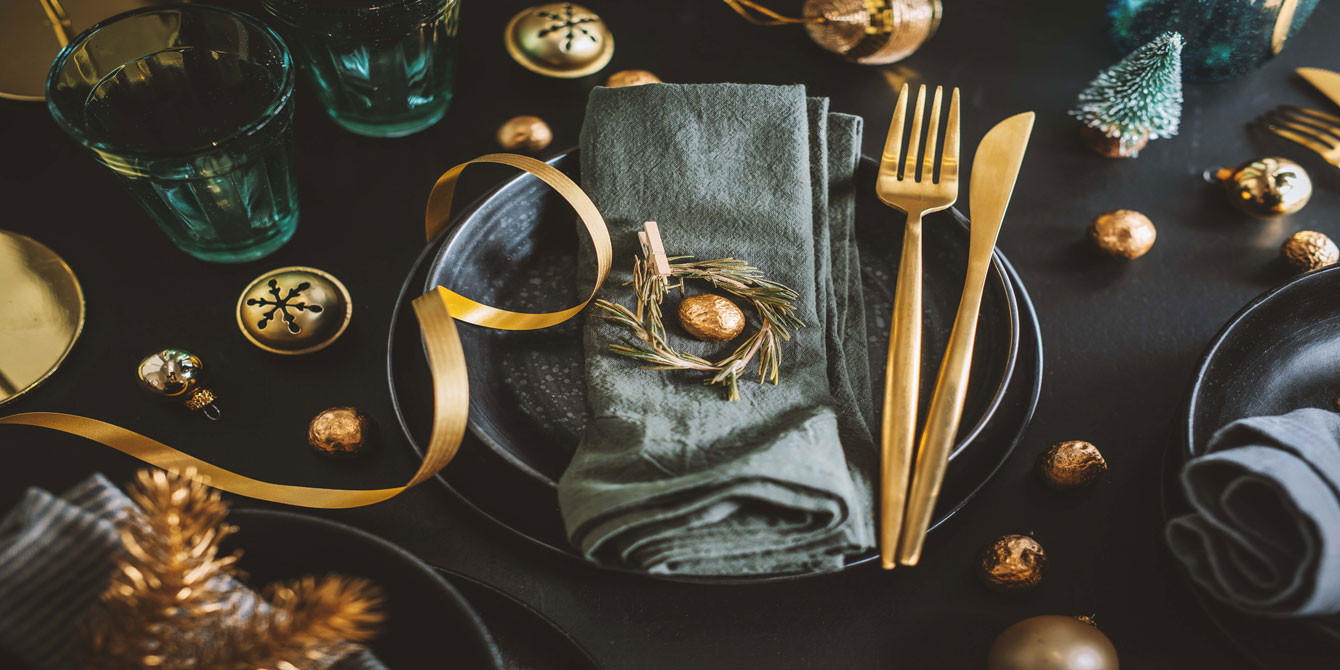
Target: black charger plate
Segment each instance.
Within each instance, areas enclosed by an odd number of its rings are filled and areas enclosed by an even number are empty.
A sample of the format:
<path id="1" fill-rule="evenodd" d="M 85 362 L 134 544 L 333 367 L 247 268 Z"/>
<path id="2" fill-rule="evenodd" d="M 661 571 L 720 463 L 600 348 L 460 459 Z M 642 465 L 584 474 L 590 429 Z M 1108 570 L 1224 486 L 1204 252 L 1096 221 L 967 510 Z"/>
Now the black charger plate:
<path id="1" fill-rule="evenodd" d="M 430 659 L 450 658 L 450 667 L 503 670 L 501 656 L 485 624 L 460 592 L 426 564 L 399 547 L 366 532 L 328 520 L 282 511 L 242 508 L 233 510 L 228 517 L 240 530 L 224 543 L 224 550 L 244 549 L 240 565 L 249 576 L 248 583 L 258 585 L 310 575 L 334 573 L 367 578 L 378 586 L 386 596 L 385 609 L 388 616 L 382 632 L 371 644 L 371 649 L 388 668 L 421 668 Z"/>
<path id="2" fill-rule="evenodd" d="M 470 362 L 472 431 L 453 463 L 438 477 L 457 495 L 491 519 L 535 542 L 575 557 L 561 529 L 554 484 L 570 456 L 585 420 L 578 319 L 545 331 L 500 333 L 462 324 L 462 339 Z M 466 211 L 443 241 L 429 245 L 410 272 L 397 305 L 388 344 L 388 377 L 399 421 L 412 446 L 419 452 L 430 418 L 431 390 L 409 301 L 438 282 L 477 299 L 511 309 L 549 311 L 575 303 L 574 259 L 577 237 L 568 206 L 535 179 L 522 175 L 507 182 Z M 993 379 L 993 383 L 973 383 L 934 525 L 952 514 L 990 477 L 1012 450 L 1035 408 L 1041 373 L 1041 345 L 1031 302 L 1008 264 L 998 252 L 988 282 L 974 360 L 974 379 Z M 923 413 L 956 309 L 967 251 L 967 221 L 952 210 L 927 220 Z M 877 202 L 868 188 L 858 194 L 858 236 L 864 260 L 873 383 L 882 384 L 886 332 L 898 252 L 898 215 Z M 567 153 L 550 160 L 570 175 L 576 172 L 575 154 Z M 858 181 L 874 184 L 875 162 L 864 159 Z M 1009 383 L 1017 361 L 1026 361 L 1018 385 Z M 873 560 L 874 553 L 850 559 L 848 566 Z M 759 581 L 724 578 L 705 581 Z"/>
<path id="3" fill-rule="evenodd" d="M 1203 452 L 1212 434 L 1228 423 L 1243 417 L 1281 414 L 1304 407 L 1333 409 L 1340 377 L 1340 266 L 1305 274 L 1256 298 L 1229 320 L 1212 341 L 1198 366 L 1186 411 L 1186 419 L 1172 450 L 1165 457 L 1164 518 L 1187 513 L 1190 509 L 1177 476 L 1186 460 Z M 1217 602 L 1190 584 L 1203 609 L 1232 642 L 1260 666 L 1280 670 L 1333 669 L 1340 654 L 1340 642 L 1299 620 L 1252 618 Z"/>

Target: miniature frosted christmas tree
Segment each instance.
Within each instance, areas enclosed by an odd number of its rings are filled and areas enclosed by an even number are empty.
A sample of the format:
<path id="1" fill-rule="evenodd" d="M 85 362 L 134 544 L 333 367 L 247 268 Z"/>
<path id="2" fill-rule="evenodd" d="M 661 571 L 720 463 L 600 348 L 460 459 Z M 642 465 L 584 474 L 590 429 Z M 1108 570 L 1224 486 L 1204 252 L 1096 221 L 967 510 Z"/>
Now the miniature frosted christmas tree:
<path id="1" fill-rule="evenodd" d="M 1149 140 L 1175 136 L 1178 131 L 1182 105 L 1181 56 L 1183 37 L 1175 32 L 1167 32 L 1133 52 L 1112 67 L 1100 73 L 1078 97 L 1077 104 L 1070 114 L 1083 122 L 1085 139 L 1097 152 L 1113 157 L 1135 157 Z"/>

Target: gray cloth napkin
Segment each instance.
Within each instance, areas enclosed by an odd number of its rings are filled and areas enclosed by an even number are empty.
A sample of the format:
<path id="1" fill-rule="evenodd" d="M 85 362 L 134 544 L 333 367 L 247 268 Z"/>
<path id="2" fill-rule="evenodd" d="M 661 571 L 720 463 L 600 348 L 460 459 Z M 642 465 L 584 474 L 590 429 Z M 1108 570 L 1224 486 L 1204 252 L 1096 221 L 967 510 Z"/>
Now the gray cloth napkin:
<path id="1" fill-rule="evenodd" d="M 631 261 L 638 251 L 637 233 L 645 220 L 659 221 L 669 254 L 700 258 L 741 257 L 799 293 L 798 316 L 808 324 L 783 345 L 780 385 L 760 385 L 742 378 L 741 401 L 726 402 L 723 388 L 704 386 L 701 373 L 642 370 L 635 361 L 608 352 L 624 332 L 600 319 L 588 316 L 584 332 L 588 401 L 593 417 L 557 490 L 570 540 L 593 561 L 651 572 L 693 575 L 744 575 L 839 569 L 845 556 L 873 546 L 871 488 L 876 456 L 866 418 L 871 405 L 858 260 L 854 244 L 852 179 L 859 156 L 860 118 L 827 113 L 827 101 L 807 99 L 801 86 L 658 84 L 592 91 L 581 139 L 582 181 L 609 225 L 616 263 L 600 297 L 631 306 Z M 733 346 L 695 343 L 669 323 L 677 347 L 715 360 Z M 678 297 L 670 296 L 665 309 L 673 316 Z M 689 293 L 705 290 L 690 283 Z"/>
<path id="2" fill-rule="evenodd" d="M 1195 512 L 1170 520 L 1166 534 L 1174 555 L 1186 566 L 1193 580 L 1211 596 L 1247 614 L 1275 617 L 1320 617 L 1315 621 L 1334 634 L 1340 634 L 1340 619 L 1330 615 L 1340 614 L 1340 414 L 1318 409 L 1300 409 L 1281 416 L 1252 417 L 1229 423 L 1211 438 L 1205 454 L 1188 462 L 1182 473 L 1182 484 Z"/>
<path id="3" fill-rule="evenodd" d="M 104 593 L 123 547 L 115 523 L 135 504 L 103 476 L 95 475 L 58 497 L 37 488 L 29 489 L 14 509 L 0 521 L 0 647 L 42 670 L 68 668 L 71 664 L 68 650 L 84 612 Z M 386 670 L 369 652 L 360 652 L 343 659 L 331 670 Z M 239 592 L 241 612 L 265 605 L 252 591 Z"/>

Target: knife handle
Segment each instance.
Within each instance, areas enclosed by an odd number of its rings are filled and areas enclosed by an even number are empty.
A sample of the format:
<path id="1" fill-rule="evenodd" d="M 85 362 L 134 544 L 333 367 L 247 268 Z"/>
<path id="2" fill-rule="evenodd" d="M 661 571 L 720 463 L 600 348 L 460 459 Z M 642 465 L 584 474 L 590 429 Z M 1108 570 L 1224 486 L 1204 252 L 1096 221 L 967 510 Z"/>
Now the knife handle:
<path id="1" fill-rule="evenodd" d="M 992 247 L 987 246 L 984 253 L 977 248 L 970 250 L 970 261 L 963 292 L 945 355 L 940 368 L 928 412 L 927 421 L 918 450 L 905 521 L 898 553 L 898 562 L 904 565 L 917 565 L 935 505 L 947 470 L 948 461 L 961 420 L 970 374 L 970 368 L 981 301 L 987 274 L 992 258 Z"/>
<path id="2" fill-rule="evenodd" d="M 885 382 L 881 432 L 882 455 L 880 548 L 882 565 L 887 571 L 894 568 L 907 491 L 917 419 L 922 325 L 922 212 L 909 212 L 906 222 L 894 300 Z"/>

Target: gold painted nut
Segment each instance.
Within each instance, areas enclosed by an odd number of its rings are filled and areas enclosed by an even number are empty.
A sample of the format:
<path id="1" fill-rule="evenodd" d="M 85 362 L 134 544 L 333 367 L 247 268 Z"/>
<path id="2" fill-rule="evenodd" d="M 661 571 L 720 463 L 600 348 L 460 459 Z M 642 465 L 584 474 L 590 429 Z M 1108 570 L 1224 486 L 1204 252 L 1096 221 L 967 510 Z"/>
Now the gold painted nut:
<path id="1" fill-rule="evenodd" d="M 1040 544 L 1028 535 L 1008 534 L 997 539 L 982 552 L 979 561 L 979 577 L 989 587 L 1000 590 L 1015 591 L 1031 589 L 1041 583 L 1047 561 L 1046 553 Z"/>
<path id="2" fill-rule="evenodd" d="M 363 451 L 368 445 L 372 430 L 371 421 L 367 415 L 356 407 L 343 406 L 329 408 L 319 413 L 309 422 L 308 439 L 310 445 L 318 452 L 324 455 L 345 456 L 355 455 Z"/>
<path id="3" fill-rule="evenodd" d="M 688 333 L 699 340 L 710 342 L 726 342 L 740 335 L 744 328 L 746 320 L 743 311 L 727 298 L 713 294 L 699 294 L 683 298 L 678 309 L 678 314 L 681 324 Z"/>
<path id="4" fill-rule="evenodd" d="M 1280 249 L 1285 260 L 1300 271 L 1307 272 L 1336 264 L 1340 259 L 1340 250 L 1330 238 L 1322 233 L 1314 231 L 1299 231 L 1288 238 Z"/>
<path id="5" fill-rule="evenodd" d="M 1134 259 L 1144 255 L 1155 244 L 1156 230 L 1149 218 L 1137 211 L 1122 209 L 1100 215 L 1090 225 L 1088 229 L 1089 236 L 1101 250 L 1113 256 Z"/>
<path id="6" fill-rule="evenodd" d="M 624 87 L 655 83 L 662 83 L 662 81 L 658 76 L 651 72 L 646 70 L 622 70 L 609 76 L 605 85 L 609 87 Z"/>
<path id="7" fill-rule="evenodd" d="M 304 266 L 289 266 L 270 271 L 254 279 L 240 295 L 236 308 L 238 326 L 245 337 L 261 349 L 277 354 L 294 355 L 313 352 L 326 348 L 345 332 L 352 315 L 352 300 L 346 287 L 334 276 L 318 269 Z"/>
<path id="8" fill-rule="evenodd" d="M 510 152 L 533 153 L 541 151 L 550 145 L 553 139 L 552 130 L 544 120 L 536 116 L 523 115 L 511 118 L 500 127 L 497 133 L 497 141 L 503 149 Z"/>
<path id="9" fill-rule="evenodd" d="M 569 2 L 557 2 L 537 6 L 521 11 L 510 20 L 505 30 L 504 39 L 508 53 L 522 66 L 541 75 L 558 78 L 576 78 L 593 74 L 606 66 L 612 57 L 614 49 L 613 35 L 600 17 L 586 8 Z"/>

